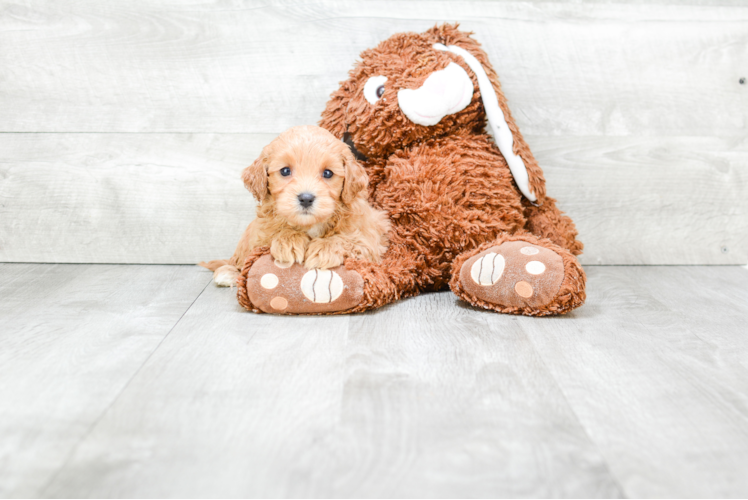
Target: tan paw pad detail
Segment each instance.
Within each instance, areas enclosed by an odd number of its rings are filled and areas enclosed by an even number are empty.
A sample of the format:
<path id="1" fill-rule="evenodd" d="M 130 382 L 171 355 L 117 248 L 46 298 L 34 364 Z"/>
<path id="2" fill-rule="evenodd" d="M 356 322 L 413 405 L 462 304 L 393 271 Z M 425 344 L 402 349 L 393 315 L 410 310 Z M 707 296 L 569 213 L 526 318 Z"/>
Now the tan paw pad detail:
<path id="1" fill-rule="evenodd" d="M 533 294 L 533 289 L 531 285 L 525 281 L 520 281 L 515 284 L 515 289 L 516 293 L 522 297 L 527 298 L 531 297 Z"/>
<path id="2" fill-rule="evenodd" d="M 526 246 L 522 248 L 521 247 L 520 252 L 525 255 L 535 255 L 539 253 L 539 249 L 531 246 Z"/>
<path id="3" fill-rule="evenodd" d="M 527 272 L 533 275 L 539 275 L 546 271 L 546 265 L 539 261 L 531 261 L 526 264 L 525 269 Z"/>
<path id="4" fill-rule="evenodd" d="M 340 296 L 343 290 L 343 283 L 339 275 L 333 271 L 316 269 L 308 272 L 303 276 L 300 284 L 301 290 L 305 297 L 315 303 L 329 303 L 334 301 Z"/>
<path id="5" fill-rule="evenodd" d="M 287 263 L 285 263 L 274 260 L 273 263 L 274 263 L 276 267 L 283 269 L 287 269 L 291 267 L 294 263 L 293 262 Z"/>
<path id="6" fill-rule="evenodd" d="M 270 302 L 270 306 L 274 309 L 280 311 L 282 311 L 286 309 L 288 305 L 288 300 L 282 297 L 278 296 L 273 298 Z"/>
<path id="7" fill-rule="evenodd" d="M 490 252 L 477 260 L 471 267 L 471 277 L 475 283 L 484 286 L 488 286 L 492 285 L 498 281 L 502 274 L 505 266 L 505 260 L 503 256 L 494 252 Z"/>
<path id="8" fill-rule="evenodd" d="M 262 276 L 260 282 L 261 286 L 266 289 L 274 289 L 278 285 L 279 281 L 276 275 L 271 273 L 267 273 Z"/>

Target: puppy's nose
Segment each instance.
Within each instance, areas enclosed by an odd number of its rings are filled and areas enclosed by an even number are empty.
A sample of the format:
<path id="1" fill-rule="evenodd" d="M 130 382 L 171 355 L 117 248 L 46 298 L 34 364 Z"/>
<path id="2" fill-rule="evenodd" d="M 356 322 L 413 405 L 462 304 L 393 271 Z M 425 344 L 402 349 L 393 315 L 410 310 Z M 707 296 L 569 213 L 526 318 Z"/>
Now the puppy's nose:
<path id="1" fill-rule="evenodd" d="M 300 204 L 303 208 L 309 208 L 313 203 L 315 199 L 315 195 L 305 192 L 298 195 L 298 199 Z"/>

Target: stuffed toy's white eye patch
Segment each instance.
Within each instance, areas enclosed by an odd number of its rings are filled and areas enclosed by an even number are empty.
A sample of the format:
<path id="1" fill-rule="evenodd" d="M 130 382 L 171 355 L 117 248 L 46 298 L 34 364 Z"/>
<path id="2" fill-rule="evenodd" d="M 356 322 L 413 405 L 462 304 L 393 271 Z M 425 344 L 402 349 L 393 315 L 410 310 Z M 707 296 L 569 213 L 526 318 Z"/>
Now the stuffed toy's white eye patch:
<path id="1" fill-rule="evenodd" d="M 370 104 L 374 104 L 382 97 L 385 88 L 384 85 L 387 80 L 387 76 L 373 76 L 368 79 L 364 87 L 364 95 L 366 99 Z"/>

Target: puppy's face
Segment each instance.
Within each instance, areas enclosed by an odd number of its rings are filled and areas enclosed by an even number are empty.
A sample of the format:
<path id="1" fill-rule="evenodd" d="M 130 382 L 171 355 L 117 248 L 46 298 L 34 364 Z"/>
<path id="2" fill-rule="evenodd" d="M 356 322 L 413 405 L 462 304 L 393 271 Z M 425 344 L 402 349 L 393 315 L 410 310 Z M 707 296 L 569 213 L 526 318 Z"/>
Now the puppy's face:
<path id="1" fill-rule="evenodd" d="M 273 157 L 268 166 L 268 189 L 276 204 L 277 213 L 293 224 L 299 226 L 308 226 L 327 220 L 334 212 L 340 200 L 342 192 L 345 174 L 342 158 L 319 144 L 311 142 L 300 141 L 283 148 Z"/>
<path id="2" fill-rule="evenodd" d="M 258 160 L 244 172 L 245 183 L 261 203 L 269 196 L 274 201 L 277 213 L 293 226 L 306 227 L 325 221 L 333 215 L 340 205 L 350 203 L 356 196 L 363 195 L 362 191 L 368 181 L 362 167 L 358 164 L 347 146 L 328 132 L 318 127 L 302 126 L 287 130 L 267 146 Z"/>

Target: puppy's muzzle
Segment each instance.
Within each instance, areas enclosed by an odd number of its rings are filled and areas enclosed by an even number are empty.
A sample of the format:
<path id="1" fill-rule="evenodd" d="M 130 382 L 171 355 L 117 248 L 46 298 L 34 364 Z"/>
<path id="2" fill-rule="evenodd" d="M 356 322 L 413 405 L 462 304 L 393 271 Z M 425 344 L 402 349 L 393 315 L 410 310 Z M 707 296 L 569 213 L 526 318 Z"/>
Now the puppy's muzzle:
<path id="1" fill-rule="evenodd" d="M 310 208 L 313 204 L 316 197 L 313 194 L 306 192 L 298 194 L 298 200 L 301 207 L 306 210 Z"/>

